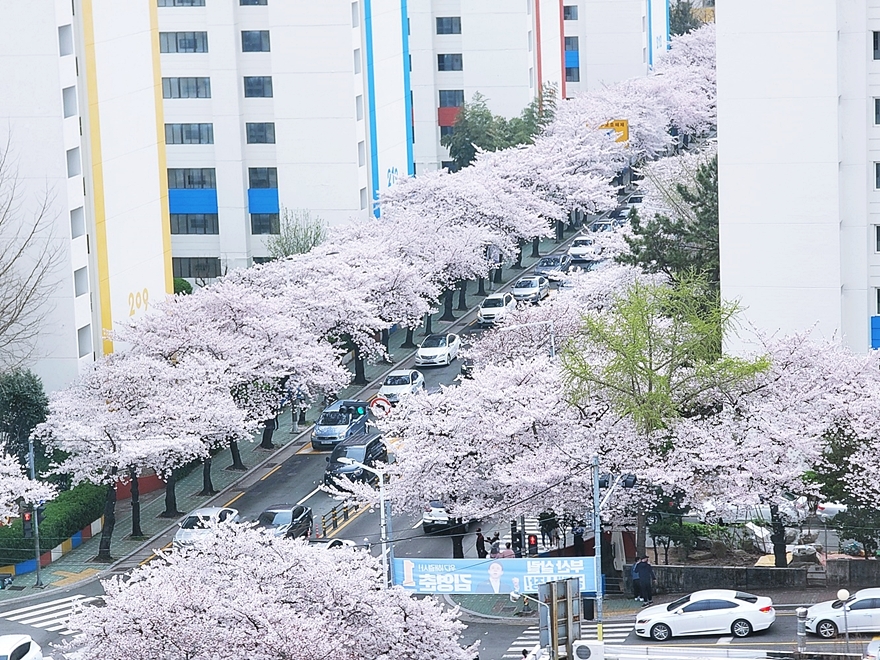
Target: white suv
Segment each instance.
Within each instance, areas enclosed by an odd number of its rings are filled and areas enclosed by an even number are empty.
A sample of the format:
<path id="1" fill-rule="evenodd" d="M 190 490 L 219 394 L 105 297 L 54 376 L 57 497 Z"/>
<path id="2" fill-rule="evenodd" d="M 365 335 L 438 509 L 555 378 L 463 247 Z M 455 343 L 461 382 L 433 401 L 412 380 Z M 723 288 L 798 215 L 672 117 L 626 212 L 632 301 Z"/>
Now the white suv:
<path id="1" fill-rule="evenodd" d="M 516 309 L 516 301 L 511 293 L 496 293 L 488 296 L 484 299 L 478 311 L 477 319 L 478 325 L 490 325 L 495 323 L 502 319 L 511 311 Z"/>
<path id="2" fill-rule="evenodd" d="M 422 524 L 423 530 L 426 534 L 430 534 L 442 529 L 447 529 L 449 526 L 449 517 L 444 504 L 438 500 L 431 500 L 426 506 L 422 518 Z"/>

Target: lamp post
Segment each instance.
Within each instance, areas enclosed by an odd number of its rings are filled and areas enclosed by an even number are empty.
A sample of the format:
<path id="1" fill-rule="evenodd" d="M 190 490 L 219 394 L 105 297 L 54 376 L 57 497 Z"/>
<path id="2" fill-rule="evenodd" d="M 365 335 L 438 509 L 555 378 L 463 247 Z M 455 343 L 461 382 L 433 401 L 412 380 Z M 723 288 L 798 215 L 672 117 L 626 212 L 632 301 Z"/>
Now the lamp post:
<path id="1" fill-rule="evenodd" d="M 510 602 L 516 602 L 521 598 L 525 599 L 526 603 L 532 601 L 536 603 L 540 606 L 543 606 L 547 608 L 547 613 L 548 631 L 550 626 L 551 610 L 550 605 L 538 599 L 528 595 L 514 591 L 509 594 Z M 552 651 L 553 645 L 549 643 L 546 648 L 549 660 L 554 660 Z"/>
<path id="2" fill-rule="evenodd" d="M 844 622 L 845 642 L 846 652 L 848 655 L 850 651 L 849 642 L 850 640 L 849 635 L 847 615 L 847 610 L 848 608 L 846 603 L 850 596 L 850 592 L 846 589 L 840 589 L 837 593 L 837 598 L 842 602 L 842 606 L 844 618 Z"/>
<path id="3" fill-rule="evenodd" d="M 385 472 L 376 469 L 348 457 L 339 457 L 339 462 L 348 465 L 352 465 L 378 476 L 379 482 L 380 516 L 380 533 L 381 555 L 385 588 L 393 581 L 393 545 L 389 540 L 391 532 L 391 507 L 385 496 Z"/>

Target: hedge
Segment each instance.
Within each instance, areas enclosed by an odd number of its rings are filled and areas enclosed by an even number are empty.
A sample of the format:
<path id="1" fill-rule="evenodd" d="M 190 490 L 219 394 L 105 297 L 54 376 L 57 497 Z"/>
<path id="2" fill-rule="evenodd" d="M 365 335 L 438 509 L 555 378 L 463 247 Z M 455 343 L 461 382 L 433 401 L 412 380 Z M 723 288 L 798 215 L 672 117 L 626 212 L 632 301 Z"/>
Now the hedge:
<path id="1" fill-rule="evenodd" d="M 44 519 L 40 526 L 40 542 L 41 552 L 48 552 L 102 516 L 108 487 L 82 483 L 74 488 L 60 493 L 56 498 L 45 505 Z M 34 540 L 23 538 L 22 521 L 17 517 L 9 526 L 0 527 L 0 567 L 13 564 L 34 558 Z"/>

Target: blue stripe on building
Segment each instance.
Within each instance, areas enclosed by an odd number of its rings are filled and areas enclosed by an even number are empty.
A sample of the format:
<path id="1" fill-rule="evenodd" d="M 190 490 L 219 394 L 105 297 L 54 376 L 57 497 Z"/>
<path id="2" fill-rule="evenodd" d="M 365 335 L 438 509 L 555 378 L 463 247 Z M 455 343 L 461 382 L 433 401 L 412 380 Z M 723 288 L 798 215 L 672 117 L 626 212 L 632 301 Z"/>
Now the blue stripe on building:
<path id="1" fill-rule="evenodd" d="M 579 51 L 566 50 L 565 53 L 565 68 L 579 68 Z"/>
<path id="2" fill-rule="evenodd" d="M 169 201 L 169 212 L 173 214 L 218 214 L 217 189 L 171 189 L 168 191 Z"/>
<path id="3" fill-rule="evenodd" d="M 401 0 L 401 18 L 402 34 L 404 97 L 407 147 L 407 170 L 410 177 L 415 175 L 413 147 L 414 143 L 413 126 L 413 115 L 410 66 L 409 33 L 409 24 L 407 0 Z"/>
<path id="4" fill-rule="evenodd" d="M 279 197 L 277 188 L 262 188 L 258 189 L 248 189 L 248 207 L 249 213 L 258 214 L 279 213 Z"/>
<path id="5" fill-rule="evenodd" d="M 648 66 L 653 68 L 653 34 L 652 11 L 652 0 L 647 0 L 647 48 Z"/>
<path id="6" fill-rule="evenodd" d="M 371 196 L 374 216 L 379 217 L 380 210 L 377 203 L 378 198 L 379 170 L 377 142 L 375 80 L 373 41 L 372 8 L 372 0 L 364 0 L 364 18 L 367 84 L 368 92 L 368 117 L 372 188 Z"/>
<path id="7" fill-rule="evenodd" d="M 880 349 L 880 316 L 872 316 L 870 319 L 870 327 L 871 349 Z"/>

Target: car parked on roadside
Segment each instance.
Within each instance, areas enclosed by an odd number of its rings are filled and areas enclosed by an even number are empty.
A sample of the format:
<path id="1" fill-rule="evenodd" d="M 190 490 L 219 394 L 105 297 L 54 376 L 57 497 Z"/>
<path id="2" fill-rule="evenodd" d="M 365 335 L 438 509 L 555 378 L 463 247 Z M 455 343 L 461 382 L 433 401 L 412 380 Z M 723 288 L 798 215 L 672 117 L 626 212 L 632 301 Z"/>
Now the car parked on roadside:
<path id="1" fill-rule="evenodd" d="M 416 366 L 442 366 L 449 365 L 458 355 L 461 345 L 460 337 L 456 334 L 452 333 L 446 334 L 434 334 L 427 336 L 417 350 L 415 361 Z"/>
<path id="2" fill-rule="evenodd" d="M 306 506 L 290 504 L 277 504 L 269 507 L 261 513 L 257 519 L 258 527 L 270 529 L 274 536 L 288 538 L 310 538 L 313 528 L 313 513 L 311 508 Z"/>
<path id="3" fill-rule="evenodd" d="M 848 631 L 852 633 L 880 633 L 880 588 L 868 588 L 859 590 L 853 594 L 845 601 L 837 600 L 825 601 L 814 605 L 808 608 L 806 618 L 806 631 L 827 639 L 833 638 Z"/>
<path id="4" fill-rule="evenodd" d="M 425 534 L 432 534 L 449 528 L 450 519 L 445 506 L 440 500 L 431 500 L 426 505 L 422 517 L 422 528 Z"/>
<path id="5" fill-rule="evenodd" d="M 198 543 L 210 540 L 213 536 L 213 527 L 217 525 L 239 522 L 239 511 L 229 507 L 203 507 L 194 510 L 185 516 L 183 520 L 178 524 L 179 528 L 173 537 L 172 546 L 178 548 L 194 545 Z"/>
<path id="6" fill-rule="evenodd" d="M 644 608 L 636 616 L 635 633 L 641 637 L 648 637 L 656 641 L 665 641 L 673 637 L 692 635 L 732 635 L 739 638 L 746 637 L 755 631 L 766 630 L 775 622 L 776 614 L 771 598 L 733 590 L 713 589 L 698 591 L 669 603 Z"/>
<path id="7" fill-rule="evenodd" d="M 866 648 L 863 655 L 862 660 L 880 660 L 880 639 L 874 639 Z"/>
<path id="8" fill-rule="evenodd" d="M 501 320 L 505 317 L 512 311 L 516 309 L 516 301 L 511 293 L 494 293 L 486 297 L 481 304 L 477 316 L 477 322 L 479 326 L 486 326 L 491 325 Z"/>
<path id="9" fill-rule="evenodd" d="M 371 433 L 347 439 L 336 446 L 328 458 L 324 476 L 324 484 L 343 491 L 343 487 L 339 482 L 343 479 L 373 483 L 378 481 L 377 475 L 349 461 L 354 461 L 373 468 L 380 463 L 388 463 L 388 451 L 381 434 Z"/>
<path id="10" fill-rule="evenodd" d="M 420 391 L 424 390 L 426 386 L 423 374 L 417 370 L 410 369 L 392 371 L 388 374 L 379 390 L 378 394 L 385 397 L 393 404 L 398 403 L 401 397 Z"/>
<path id="11" fill-rule="evenodd" d="M 311 442 L 313 449 L 320 450 L 332 449 L 335 445 L 347 438 L 364 433 L 372 421 L 368 401 L 342 400 L 333 403 L 325 408 L 315 425 L 311 437 Z"/>
<path id="12" fill-rule="evenodd" d="M 576 237 L 573 241 L 569 248 L 568 253 L 571 259 L 571 265 L 573 266 L 597 260 L 602 252 L 602 246 L 597 245 L 594 239 L 587 237 Z"/>
<path id="13" fill-rule="evenodd" d="M 35 642 L 32 637 L 26 634 L 11 634 L 7 635 L 0 635 L 0 659 L 5 660 L 42 660 L 43 656 L 40 645 Z"/>
<path id="14" fill-rule="evenodd" d="M 558 281 L 563 279 L 571 264 L 571 257 L 567 254 L 552 254 L 541 258 L 536 266 L 534 271 L 535 275 L 545 277 L 550 281 Z"/>
<path id="15" fill-rule="evenodd" d="M 520 301 L 537 303 L 550 295 L 550 291 L 549 282 L 547 278 L 539 276 L 524 277 L 517 281 L 512 290 L 515 300 Z"/>

